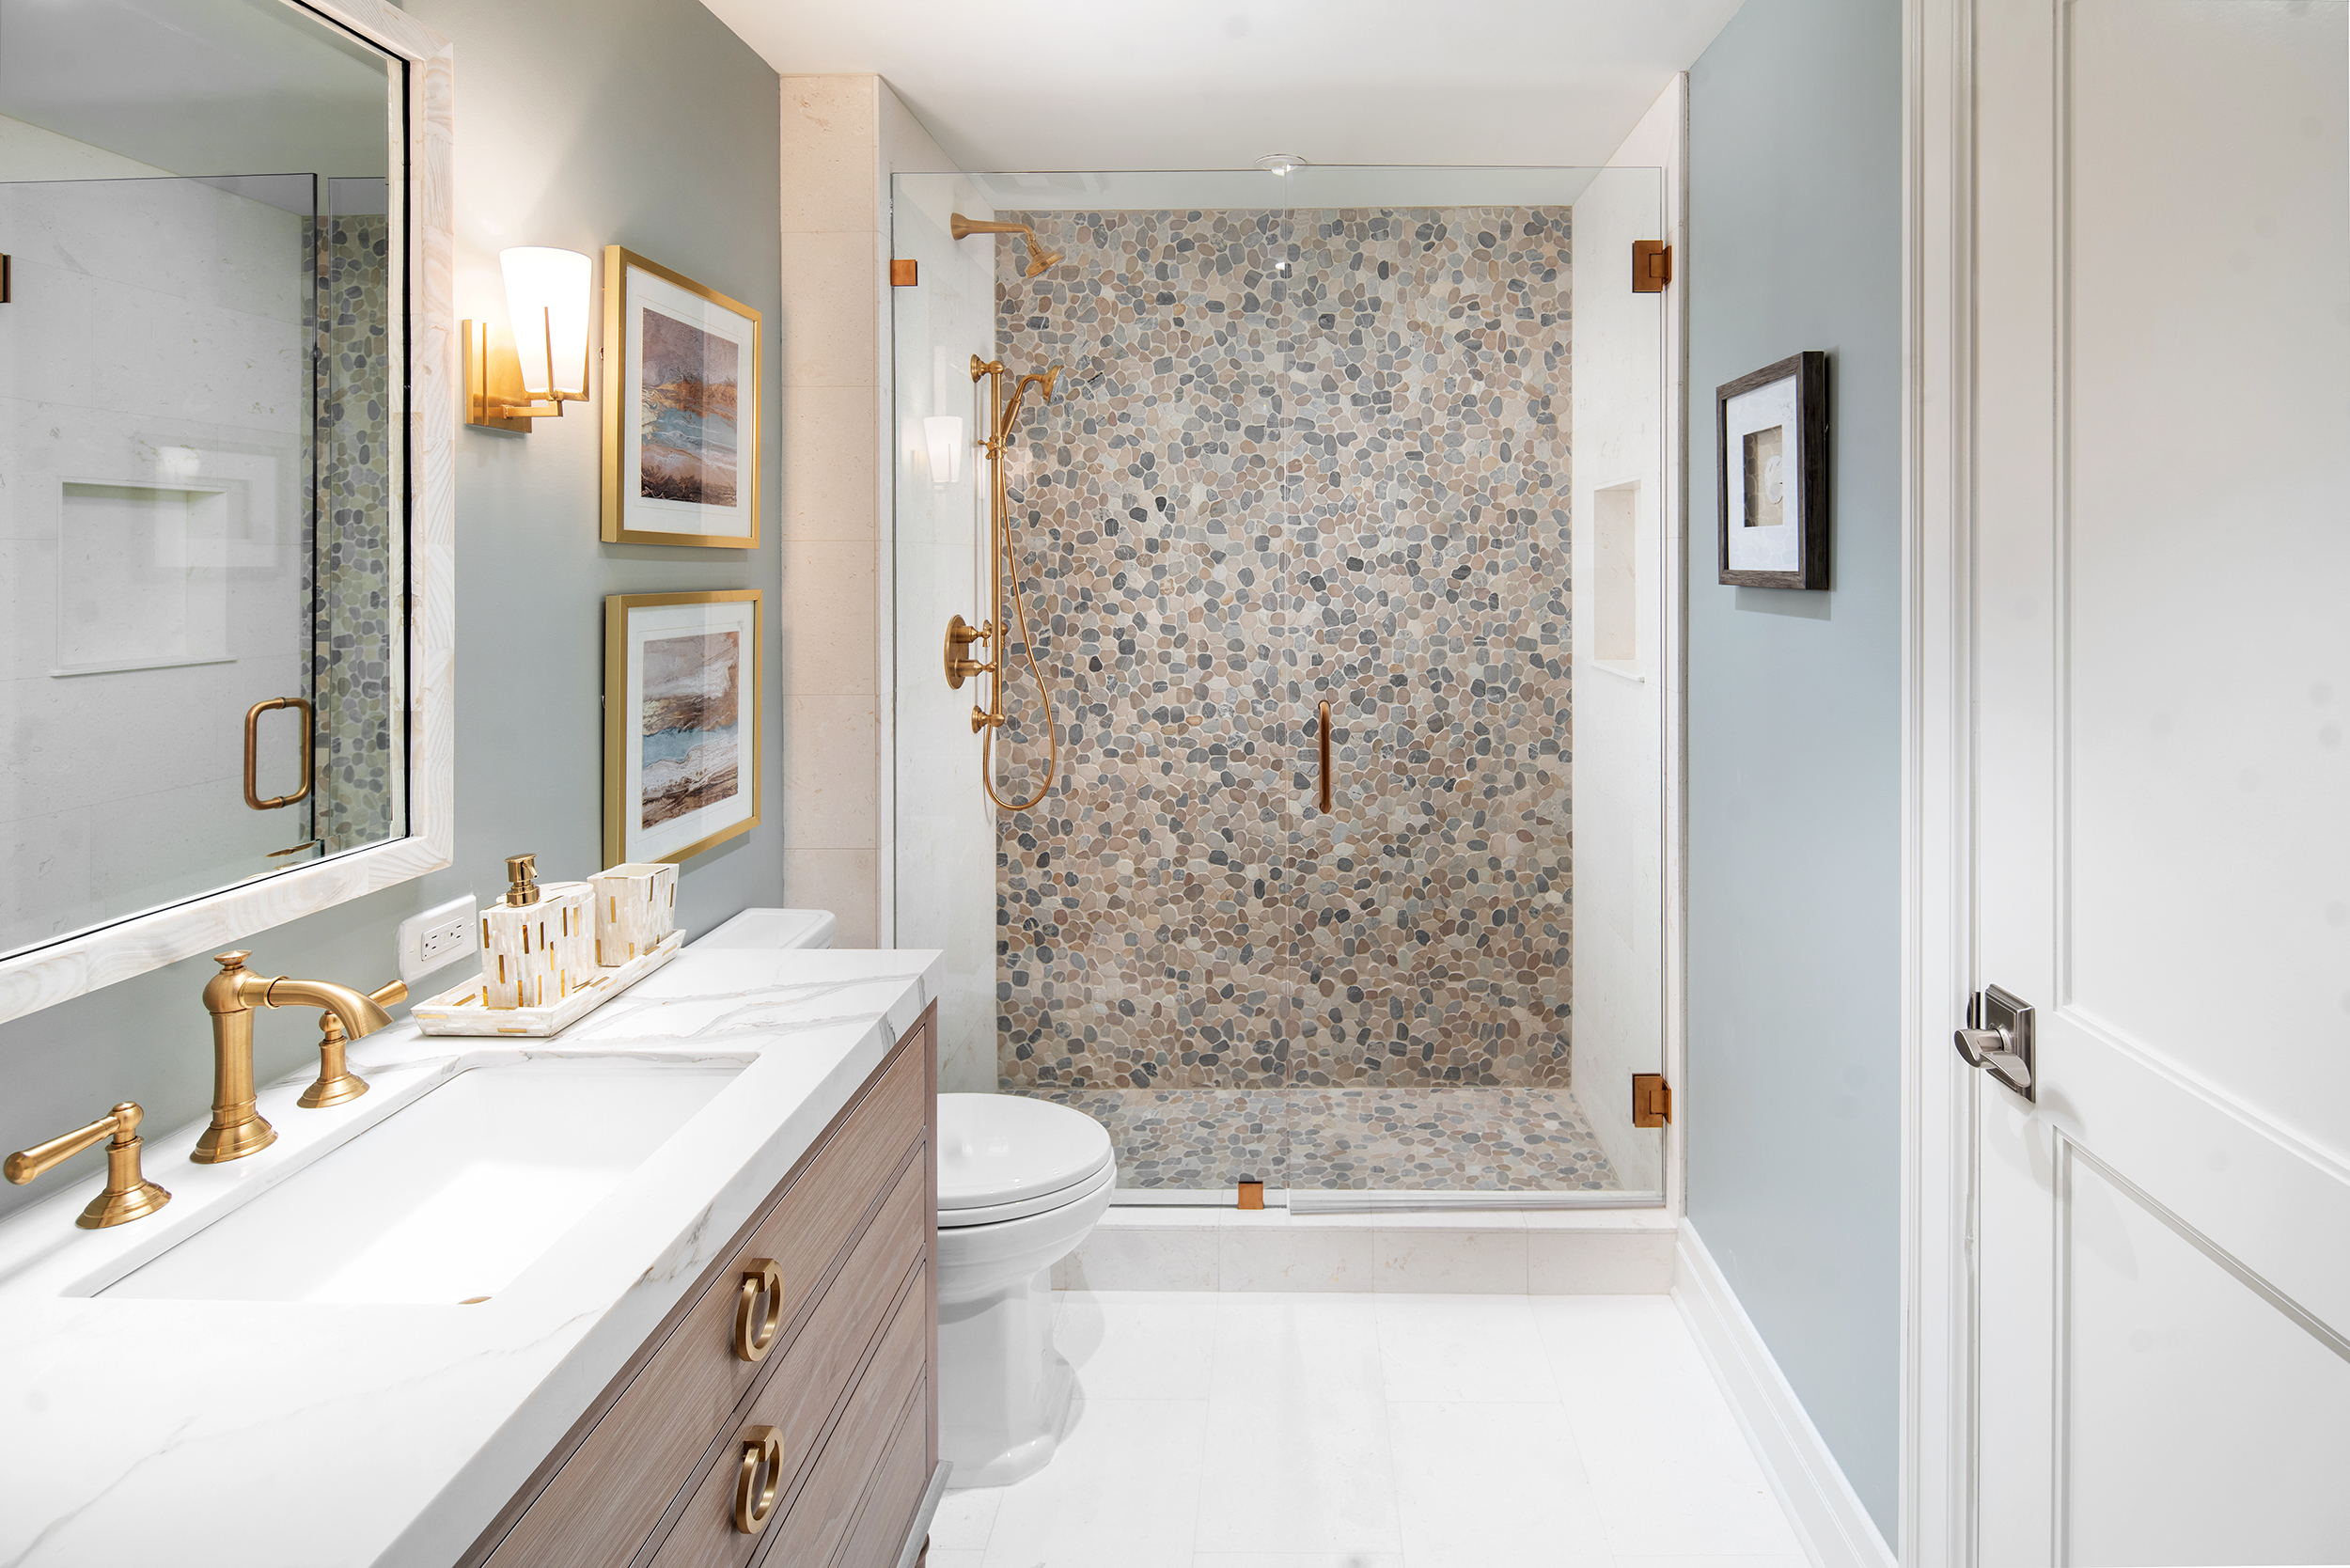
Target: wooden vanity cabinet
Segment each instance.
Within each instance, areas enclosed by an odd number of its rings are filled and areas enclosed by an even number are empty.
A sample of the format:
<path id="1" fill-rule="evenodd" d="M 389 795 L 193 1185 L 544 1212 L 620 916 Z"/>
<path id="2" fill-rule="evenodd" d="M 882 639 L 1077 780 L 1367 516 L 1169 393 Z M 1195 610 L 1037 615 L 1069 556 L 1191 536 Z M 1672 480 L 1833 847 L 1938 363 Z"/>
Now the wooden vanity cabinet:
<path id="1" fill-rule="evenodd" d="M 908 1033 L 460 1562 L 470 1568 L 895 1568 L 936 1469 L 936 1293 L 931 1265 L 935 1219 L 935 1005 Z M 741 1529 L 738 1491 L 748 1485 L 757 1528 Z M 753 1358 L 738 1341 L 757 1341 L 771 1315 L 776 1326 Z"/>

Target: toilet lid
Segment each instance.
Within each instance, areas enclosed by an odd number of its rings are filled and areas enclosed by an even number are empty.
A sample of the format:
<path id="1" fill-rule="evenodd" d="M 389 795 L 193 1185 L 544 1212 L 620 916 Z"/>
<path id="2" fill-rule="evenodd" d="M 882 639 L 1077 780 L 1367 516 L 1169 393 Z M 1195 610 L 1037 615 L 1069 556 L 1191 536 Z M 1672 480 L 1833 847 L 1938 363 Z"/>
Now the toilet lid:
<path id="1" fill-rule="evenodd" d="M 1042 1196 L 1084 1184 L 1113 1163 L 1108 1132 L 1095 1120 L 1069 1106 L 1012 1094 L 939 1094 L 939 1206 L 942 1211 L 1003 1205 Z"/>

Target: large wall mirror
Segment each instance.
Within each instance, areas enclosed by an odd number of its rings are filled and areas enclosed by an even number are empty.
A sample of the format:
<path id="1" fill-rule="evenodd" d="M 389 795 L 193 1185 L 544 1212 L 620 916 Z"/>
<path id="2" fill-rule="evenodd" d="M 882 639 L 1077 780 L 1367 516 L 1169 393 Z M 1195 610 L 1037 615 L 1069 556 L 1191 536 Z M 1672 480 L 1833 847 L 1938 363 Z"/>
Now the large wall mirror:
<path id="1" fill-rule="evenodd" d="M 449 837 L 448 544 L 448 54 L 437 38 L 378 0 L 0 0 L 0 252 L 8 258 L 0 321 L 0 1018 L 16 1015 L 446 863 Z"/>

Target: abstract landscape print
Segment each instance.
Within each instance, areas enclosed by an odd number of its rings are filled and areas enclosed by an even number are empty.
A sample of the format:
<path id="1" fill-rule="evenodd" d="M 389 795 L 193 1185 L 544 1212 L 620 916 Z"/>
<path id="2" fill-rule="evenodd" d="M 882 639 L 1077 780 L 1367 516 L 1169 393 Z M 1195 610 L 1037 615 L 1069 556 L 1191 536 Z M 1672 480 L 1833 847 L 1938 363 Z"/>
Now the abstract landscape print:
<path id="1" fill-rule="evenodd" d="M 741 785 L 742 632 L 730 631 L 657 637 L 643 645 L 638 824 L 647 829 L 734 797 Z"/>
<path id="2" fill-rule="evenodd" d="M 762 422 L 763 319 L 760 311 L 614 244 L 605 248 L 604 321 L 607 344 L 619 345 L 603 358 L 602 538 L 607 541 L 753 550 L 759 545 L 761 494 L 760 434 Z"/>
<path id="3" fill-rule="evenodd" d="M 603 839 L 605 862 L 680 862 L 758 826 L 760 821 L 761 595 L 758 589 L 730 588 L 605 596 Z"/>
<path id="4" fill-rule="evenodd" d="M 738 396 L 742 353 L 739 343 L 646 306 L 642 314 L 637 490 L 639 498 L 733 509 L 738 500 Z"/>

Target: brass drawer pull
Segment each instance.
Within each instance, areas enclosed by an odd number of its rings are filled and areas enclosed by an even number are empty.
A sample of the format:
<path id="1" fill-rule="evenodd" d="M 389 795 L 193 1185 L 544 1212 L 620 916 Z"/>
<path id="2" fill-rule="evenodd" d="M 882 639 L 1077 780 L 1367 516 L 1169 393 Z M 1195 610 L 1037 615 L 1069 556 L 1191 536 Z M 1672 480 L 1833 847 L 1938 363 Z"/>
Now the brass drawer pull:
<path id="1" fill-rule="evenodd" d="M 780 1434 L 776 1427 L 762 1425 L 744 1428 L 740 1436 L 742 1450 L 735 1497 L 734 1525 L 738 1532 L 757 1534 L 773 1515 L 779 1496 L 781 1461 Z"/>
<path id="2" fill-rule="evenodd" d="M 734 1321 L 734 1351 L 740 1359 L 755 1363 L 762 1359 L 771 1348 L 779 1329 L 783 1304 L 780 1268 L 774 1259 L 750 1259 L 742 1278 Z M 763 1295 L 767 1307 L 762 1319 L 757 1308 Z"/>
<path id="3" fill-rule="evenodd" d="M 243 763 L 243 795 L 248 808 L 257 810 L 274 809 L 298 803 L 308 796 L 313 787 L 314 755 L 314 713 L 310 701 L 300 698 L 275 698 L 254 704 L 245 716 Z M 265 800 L 257 796 L 258 727 L 261 713 L 279 708 L 293 708 L 299 711 L 302 727 L 300 788 L 293 793 Z"/>

